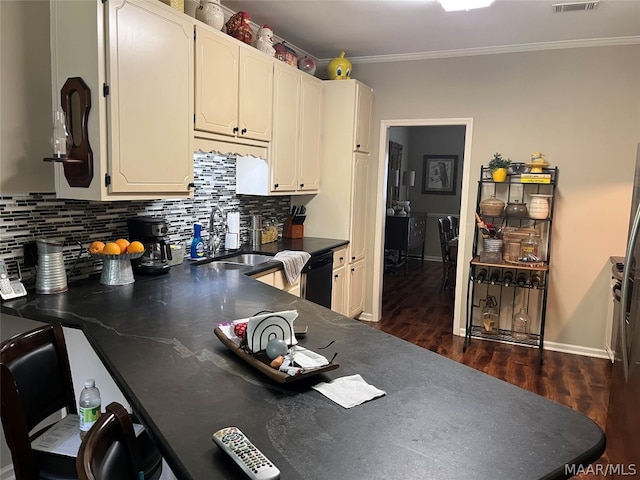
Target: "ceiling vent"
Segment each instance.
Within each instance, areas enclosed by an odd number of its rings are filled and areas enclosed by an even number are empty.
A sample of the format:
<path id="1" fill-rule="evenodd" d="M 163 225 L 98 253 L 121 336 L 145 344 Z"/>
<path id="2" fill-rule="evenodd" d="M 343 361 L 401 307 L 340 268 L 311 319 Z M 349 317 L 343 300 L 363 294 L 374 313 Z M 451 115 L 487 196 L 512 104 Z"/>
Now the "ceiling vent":
<path id="1" fill-rule="evenodd" d="M 586 11 L 595 10 L 600 0 L 595 0 L 593 1 L 588 1 L 574 2 L 554 4 L 552 6 L 554 13 L 560 13 L 572 11 Z"/>

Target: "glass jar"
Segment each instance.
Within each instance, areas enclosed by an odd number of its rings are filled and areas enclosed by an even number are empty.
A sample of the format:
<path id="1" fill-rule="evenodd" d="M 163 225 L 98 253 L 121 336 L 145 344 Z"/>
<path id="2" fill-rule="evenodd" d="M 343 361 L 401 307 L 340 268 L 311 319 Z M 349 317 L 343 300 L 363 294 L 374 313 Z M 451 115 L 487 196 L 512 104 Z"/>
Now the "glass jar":
<path id="1" fill-rule="evenodd" d="M 482 311 L 482 333 L 489 335 L 497 335 L 499 330 L 499 319 L 497 306 L 497 302 L 493 296 L 488 296 L 485 302 L 485 306 Z"/>
<path id="2" fill-rule="evenodd" d="M 526 239 L 521 242 L 521 261 L 530 262 L 536 262 L 540 261 L 538 249 L 539 243 L 538 238 L 531 232 Z"/>
<path id="3" fill-rule="evenodd" d="M 530 318 L 523 306 L 519 312 L 514 315 L 512 321 L 512 336 L 517 340 L 526 340 L 529 336 L 530 322 Z"/>

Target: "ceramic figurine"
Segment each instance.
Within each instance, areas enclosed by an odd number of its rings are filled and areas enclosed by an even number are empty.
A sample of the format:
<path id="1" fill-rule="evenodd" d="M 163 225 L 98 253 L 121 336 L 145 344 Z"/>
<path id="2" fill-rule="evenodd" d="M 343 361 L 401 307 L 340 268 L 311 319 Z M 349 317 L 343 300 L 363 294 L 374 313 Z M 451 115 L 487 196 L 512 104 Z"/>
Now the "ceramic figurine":
<path id="1" fill-rule="evenodd" d="M 245 43 L 252 45 L 253 39 L 253 31 L 250 25 L 250 16 L 247 12 L 239 11 L 239 12 L 230 17 L 226 24 L 226 32 L 231 36 Z"/>
<path id="2" fill-rule="evenodd" d="M 345 52 L 341 52 L 340 55 L 332 59 L 329 63 L 327 67 L 328 75 L 331 80 L 335 80 L 350 79 L 350 74 L 352 69 L 352 65 L 350 61 L 345 57 Z"/>
<path id="3" fill-rule="evenodd" d="M 257 32 L 257 37 L 254 44 L 255 48 L 271 56 L 275 56 L 275 50 L 273 46 L 273 33 L 271 28 L 267 25 L 263 25 Z"/>

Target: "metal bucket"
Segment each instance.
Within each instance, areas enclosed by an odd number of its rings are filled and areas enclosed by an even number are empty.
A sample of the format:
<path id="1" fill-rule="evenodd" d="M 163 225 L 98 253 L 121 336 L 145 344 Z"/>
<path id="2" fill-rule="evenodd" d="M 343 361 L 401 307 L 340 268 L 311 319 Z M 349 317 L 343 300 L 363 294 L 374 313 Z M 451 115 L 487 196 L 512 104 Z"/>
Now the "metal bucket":
<path id="1" fill-rule="evenodd" d="M 37 250 L 38 255 L 36 281 L 35 290 L 37 294 L 55 294 L 64 292 L 68 290 L 67 277 L 63 254 L 64 241 L 36 239 Z M 82 247 L 79 243 L 80 250 L 76 259 L 76 264 L 82 253 Z"/>

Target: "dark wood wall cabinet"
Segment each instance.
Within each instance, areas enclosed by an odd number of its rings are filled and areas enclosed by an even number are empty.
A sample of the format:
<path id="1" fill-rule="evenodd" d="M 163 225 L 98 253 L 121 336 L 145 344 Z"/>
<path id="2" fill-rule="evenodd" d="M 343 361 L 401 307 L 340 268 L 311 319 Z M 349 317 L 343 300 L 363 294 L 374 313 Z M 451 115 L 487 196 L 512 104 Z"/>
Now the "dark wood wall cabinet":
<path id="1" fill-rule="evenodd" d="M 393 251 L 397 253 L 396 258 L 391 262 L 391 266 L 396 267 L 404 265 L 406 272 L 408 255 L 409 251 L 417 247 L 421 247 L 421 259 L 424 263 L 426 232 L 426 213 L 413 213 L 403 216 L 386 216 L 385 239 L 385 250 Z"/>

